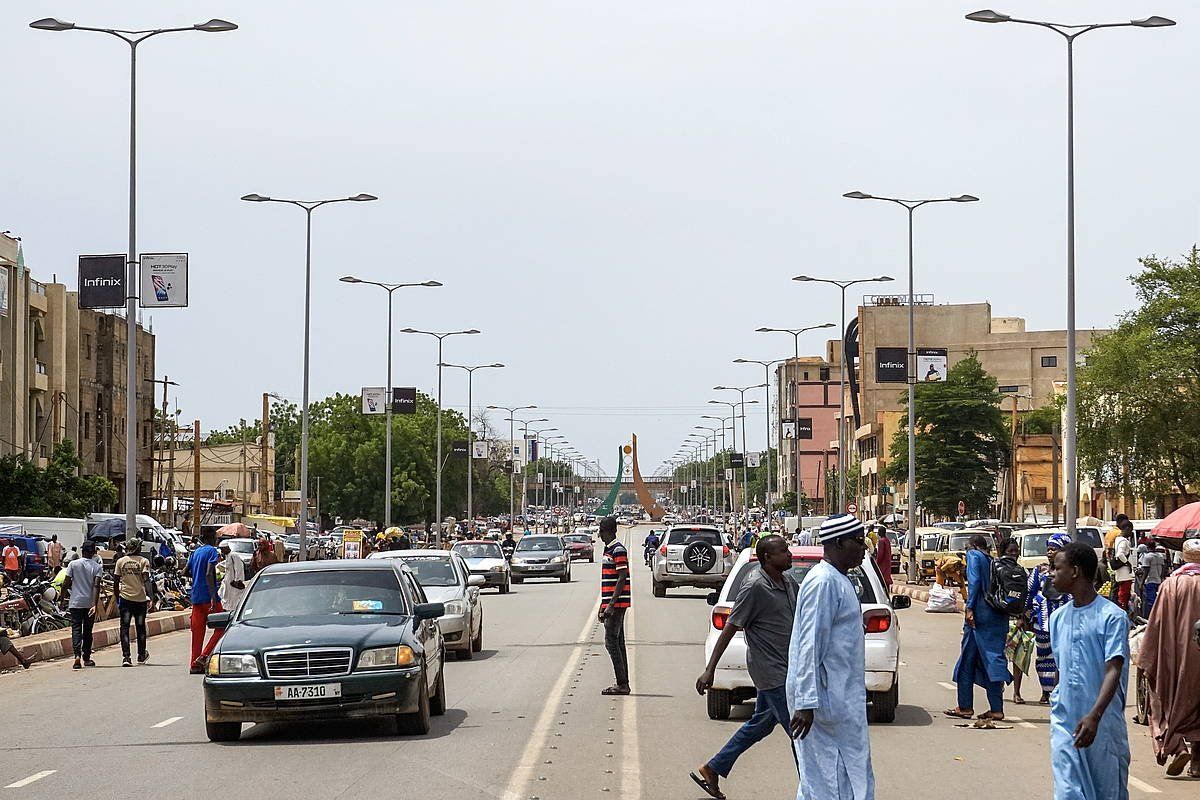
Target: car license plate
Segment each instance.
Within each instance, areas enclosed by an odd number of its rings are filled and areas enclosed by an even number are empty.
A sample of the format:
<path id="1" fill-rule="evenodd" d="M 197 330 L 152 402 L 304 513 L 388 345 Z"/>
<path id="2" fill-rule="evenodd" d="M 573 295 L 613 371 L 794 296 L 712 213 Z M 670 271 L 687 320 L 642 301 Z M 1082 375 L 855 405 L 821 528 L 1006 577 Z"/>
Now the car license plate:
<path id="1" fill-rule="evenodd" d="M 338 698 L 342 695 L 340 683 L 330 683 L 328 684 L 294 685 L 278 685 L 274 687 L 275 700 L 306 700 L 315 699 Z"/>
<path id="2" fill-rule="evenodd" d="M 547 565 L 531 565 L 530 569 L 535 570 L 543 570 L 547 569 Z"/>

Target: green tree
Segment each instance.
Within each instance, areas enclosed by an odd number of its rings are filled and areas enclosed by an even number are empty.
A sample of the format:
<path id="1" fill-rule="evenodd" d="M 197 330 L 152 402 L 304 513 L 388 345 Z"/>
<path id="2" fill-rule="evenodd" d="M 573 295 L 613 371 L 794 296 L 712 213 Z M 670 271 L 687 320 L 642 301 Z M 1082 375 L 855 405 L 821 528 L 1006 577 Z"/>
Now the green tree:
<path id="1" fill-rule="evenodd" d="M 945 382 L 917 384 L 915 401 L 917 441 L 915 459 L 918 481 L 915 493 L 918 504 L 932 513 L 943 516 L 956 516 L 958 501 L 963 500 L 970 514 L 986 514 L 994 496 L 997 477 L 1009 454 L 1008 432 L 1004 424 L 996 380 L 984 370 L 975 353 L 971 353 L 950 369 Z M 889 459 L 884 472 L 885 479 L 895 484 L 907 481 L 907 418 L 905 414 L 891 444 Z"/>
<path id="2" fill-rule="evenodd" d="M 65 440 L 56 444 L 46 468 L 41 469 L 24 457 L 12 455 L 0 459 L 0 515 L 82 517 L 91 512 L 108 510 L 117 503 L 118 491 L 115 485 L 103 476 L 80 476 L 81 460 L 77 457 L 73 441 Z"/>
<path id="3" fill-rule="evenodd" d="M 1019 413 L 1022 432 L 1029 435 L 1042 435 L 1055 433 L 1061 418 L 1061 407 L 1057 404 Z"/>
<path id="4" fill-rule="evenodd" d="M 1081 470 L 1100 484 L 1149 497 L 1174 489 L 1188 498 L 1190 489 L 1200 484 L 1200 335 L 1200 255 L 1194 246 L 1182 261 L 1148 256 L 1139 260 L 1143 270 L 1131 278 L 1139 306 L 1123 316 L 1114 330 L 1093 342 L 1078 373 L 1078 448 Z"/>

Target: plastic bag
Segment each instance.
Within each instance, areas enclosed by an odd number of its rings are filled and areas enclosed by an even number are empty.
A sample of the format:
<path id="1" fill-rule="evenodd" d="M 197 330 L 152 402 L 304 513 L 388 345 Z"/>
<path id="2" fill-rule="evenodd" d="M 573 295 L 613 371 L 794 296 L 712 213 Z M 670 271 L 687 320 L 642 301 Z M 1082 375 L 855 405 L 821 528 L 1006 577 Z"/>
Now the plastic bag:
<path id="1" fill-rule="evenodd" d="M 958 611 L 956 599 L 957 593 L 935 582 L 929 589 L 929 598 L 926 604 L 925 613 L 954 613 Z"/>

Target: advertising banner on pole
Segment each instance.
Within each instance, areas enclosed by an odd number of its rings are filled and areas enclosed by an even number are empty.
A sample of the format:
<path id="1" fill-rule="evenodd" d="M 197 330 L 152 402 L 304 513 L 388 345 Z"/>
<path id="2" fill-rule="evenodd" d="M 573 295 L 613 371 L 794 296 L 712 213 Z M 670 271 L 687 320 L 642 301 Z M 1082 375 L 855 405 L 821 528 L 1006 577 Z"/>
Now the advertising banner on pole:
<path id="1" fill-rule="evenodd" d="M 876 347 L 876 383 L 902 383 L 907 381 L 907 349 L 902 347 Z"/>
<path id="2" fill-rule="evenodd" d="M 469 449 L 469 444 L 467 440 L 456 440 L 452 442 L 450 455 L 454 458 L 459 459 L 465 459 L 468 457 Z"/>
<path id="3" fill-rule="evenodd" d="M 349 559 L 363 558 L 362 548 L 363 536 L 363 531 L 359 529 L 345 529 L 343 532 L 343 557 Z"/>
<path id="4" fill-rule="evenodd" d="M 139 287 L 140 301 L 143 307 L 188 307 L 188 253 L 144 253 L 140 255 Z"/>
<path id="5" fill-rule="evenodd" d="M 761 466 L 762 457 L 761 453 L 753 452 L 746 454 L 746 466 L 750 468 L 756 468 Z"/>
<path id="6" fill-rule="evenodd" d="M 382 415 L 386 413 L 385 404 L 385 387 L 363 387 L 361 397 L 361 413 L 369 415 Z"/>
<path id="7" fill-rule="evenodd" d="M 537 472 L 536 483 L 540 485 L 544 483 L 544 472 Z"/>
<path id="8" fill-rule="evenodd" d="M 740 468 L 746 465 L 744 454 L 739 452 L 730 453 L 730 465 L 736 468 Z"/>
<path id="9" fill-rule="evenodd" d="M 799 418 L 796 420 L 797 428 L 797 439 L 804 440 L 811 440 L 813 437 L 813 418 Z"/>
<path id="10" fill-rule="evenodd" d="M 917 348 L 917 379 L 922 382 L 944 382 L 947 377 L 947 350 L 943 348 Z"/>
<path id="11" fill-rule="evenodd" d="M 416 410 L 416 397 L 417 391 L 415 387 L 393 387 L 392 392 L 393 414 L 414 414 Z"/>
<path id="12" fill-rule="evenodd" d="M 781 422 L 781 437 L 785 440 L 793 440 L 797 438 L 796 431 L 796 419 L 783 419 Z"/>
<path id="13" fill-rule="evenodd" d="M 78 307 L 85 309 L 119 308 L 125 306 L 126 300 L 125 273 L 126 257 L 123 253 L 108 255 L 81 255 L 78 259 Z"/>
<path id="14" fill-rule="evenodd" d="M 526 451 L 528 454 L 528 459 L 530 463 L 534 463 L 538 461 L 538 442 L 536 436 L 525 436 L 526 447 Z"/>
<path id="15" fill-rule="evenodd" d="M 725 468 L 725 481 L 730 482 L 734 480 L 735 470 L 731 468 Z"/>
<path id="16" fill-rule="evenodd" d="M 478 460 L 483 459 L 487 459 L 489 455 L 489 442 L 485 440 L 478 440 L 473 442 L 473 458 Z"/>

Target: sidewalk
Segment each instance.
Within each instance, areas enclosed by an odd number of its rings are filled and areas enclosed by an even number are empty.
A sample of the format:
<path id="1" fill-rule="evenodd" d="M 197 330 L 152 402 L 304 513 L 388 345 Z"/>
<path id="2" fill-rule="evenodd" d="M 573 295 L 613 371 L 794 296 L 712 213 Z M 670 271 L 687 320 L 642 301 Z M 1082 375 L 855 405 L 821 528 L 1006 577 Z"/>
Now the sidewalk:
<path id="1" fill-rule="evenodd" d="M 13 643 L 26 657 L 35 662 L 72 656 L 71 629 L 67 628 L 40 634 L 12 639 Z M 158 612 L 147 616 L 147 632 L 149 637 L 187 628 L 189 624 L 190 610 Z M 110 619 L 95 623 L 93 631 L 93 649 L 98 650 L 105 647 L 119 644 L 119 619 Z M 0 670 L 6 670 L 17 666 L 16 660 L 10 655 L 0 655 Z"/>

